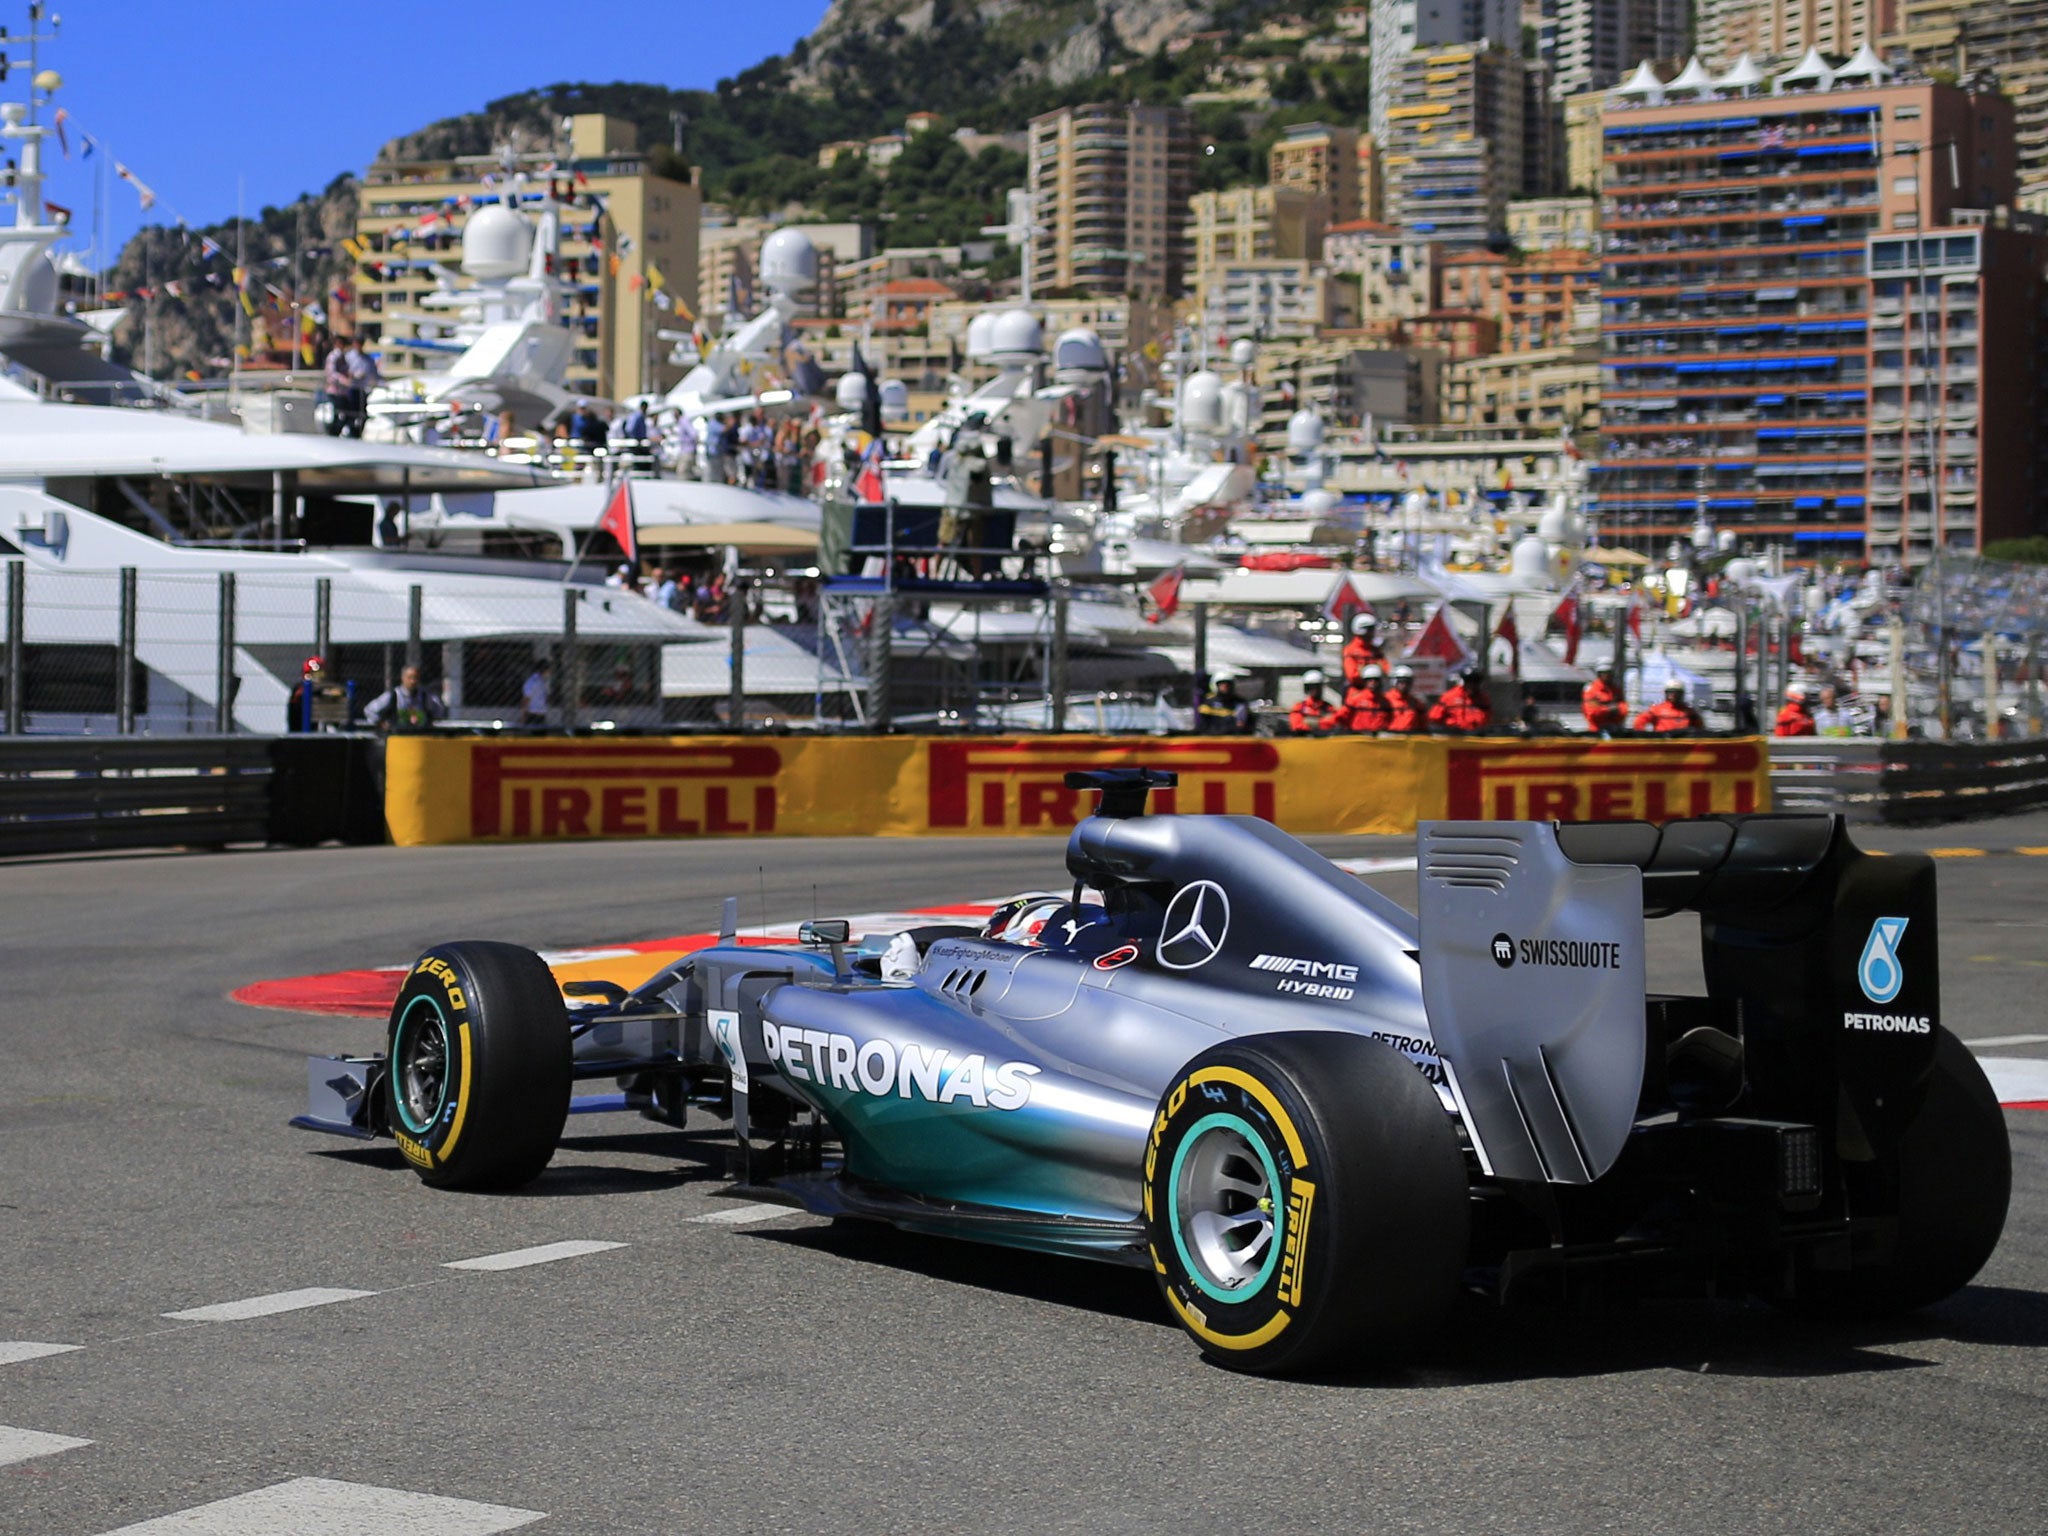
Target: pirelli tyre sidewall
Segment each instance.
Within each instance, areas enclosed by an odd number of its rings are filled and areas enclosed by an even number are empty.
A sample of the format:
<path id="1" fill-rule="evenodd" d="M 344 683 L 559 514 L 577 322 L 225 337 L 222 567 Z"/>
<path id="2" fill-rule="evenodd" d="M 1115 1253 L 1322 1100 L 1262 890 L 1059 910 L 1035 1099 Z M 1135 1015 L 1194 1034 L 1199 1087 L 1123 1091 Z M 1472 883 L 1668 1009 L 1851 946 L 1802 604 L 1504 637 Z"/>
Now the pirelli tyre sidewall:
<path id="1" fill-rule="evenodd" d="M 458 1189 L 505 1189 L 528 1183 L 545 1168 L 561 1135 L 571 1088 L 571 1045 L 559 987 L 545 964 L 531 951 L 507 944 L 468 941 L 435 946 L 416 960 L 395 1002 L 387 1033 L 387 1068 L 383 1088 L 386 1120 L 402 1155 L 428 1185 Z"/>
<path id="2" fill-rule="evenodd" d="M 1144 1196 L 1151 1262 L 1170 1311 L 1207 1355 L 1234 1370 L 1273 1372 L 1397 1359 L 1420 1350 L 1457 1290 L 1469 1240 L 1469 1191 L 1463 1154 L 1434 1090 L 1412 1064 L 1378 1042 L 1348 1034 L 1315 1032 L 1250 1037 L 1213 1049 L 1191 1063 L 1163 1096 L 1147 1140 Z"/>

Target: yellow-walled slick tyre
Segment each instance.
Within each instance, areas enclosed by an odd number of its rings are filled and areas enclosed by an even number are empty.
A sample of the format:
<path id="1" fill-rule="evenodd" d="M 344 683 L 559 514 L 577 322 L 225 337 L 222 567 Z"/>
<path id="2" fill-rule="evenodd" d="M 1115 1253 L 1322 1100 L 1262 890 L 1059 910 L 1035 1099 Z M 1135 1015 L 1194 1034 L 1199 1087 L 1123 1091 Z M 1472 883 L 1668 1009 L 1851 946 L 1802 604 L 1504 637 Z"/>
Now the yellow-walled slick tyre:
<path id="1" fill-rule="evenodd" d="M 572 1046 L 559 987 L 546 965 L 529 950 L 503 943 L 468 941 L 435 946 L 416 961 L 394 1005 L 388 1036 L 388 1067 L 384 1086 L 387 1121 L 402 1153 L 426 1184 L 448 1189 L 503 1190 L 529 1183 L 547 1166 L 561 1134 L 571 1093 Z"/>
<path id="2" fill-rule="evenodd" d="M 1170 1310 L 1208 1356 L 1233 1370 L 1266 1373 L 1395 1360 L 1420 1350 L 1457 1290 L 1469 1242 L 1469 1188 L 1463 1152 L 1434 1090 L 1413 1065 L 1379 1042 L 1333 1031 L 1249 1036 L 1209 1050 L 1189 1065 L 1163 1097 L 1150 1134 L 1145 1173 L 1145 1212 L 1153 1266 Z"/>

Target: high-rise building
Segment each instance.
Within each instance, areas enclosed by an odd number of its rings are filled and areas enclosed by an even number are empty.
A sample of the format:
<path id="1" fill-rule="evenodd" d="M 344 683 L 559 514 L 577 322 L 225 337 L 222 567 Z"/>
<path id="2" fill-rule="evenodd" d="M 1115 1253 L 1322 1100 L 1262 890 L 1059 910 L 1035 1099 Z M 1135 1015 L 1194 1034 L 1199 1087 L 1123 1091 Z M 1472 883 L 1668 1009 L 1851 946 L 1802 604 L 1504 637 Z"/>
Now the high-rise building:
<path id="1" fill-rule="evenodd" d="M 2013 99 L 2018 150 L 2019 207 L 2036 212 L 2048 212 L 2048 0 L 1975 0 L 1960 8 L 1958 51 L 1971 70 L 1990 70 L 2004 93 Z M 1952 62 L 1938 50 L 1922 62 L 1933 68 Z"/>
<path id="2" fill-rule="evenodd" d="M 1550 86 L 1553 100 L 1613 86 L 1642 59 L 1673 59 L 1685 57 L 1691 43 L 1691 7 L 1687 0 L 1556 0 L 1555 72 Z"/>
<path id="3" fill-rule="evenodd" d="M 1599 199 L 1589 196 L 1563 196 L 1515 200 L 1508 207 L 1507 228 L 1510 243 L 1520 250 L 1531 252 L 1570 248 L 1588 251 L 1597 250 L 1599 229 Z"/>
<path id="4" fill-rule="evenodd" d="M 1323 194 L 1266 185 L 1202 192 L 1190 199 L 1187 234 L 1188 248 L 1183 267 L 1192 285 L 1200 291 L 1214 271 L 1226 263 L 1262 260 L 1319 260 L 1328 219 L 1328 202 Z"/>
<path id="5" fill-rule="evenodd" d="M 1396 98 L 1401 68 L 1412 51 L 1486 39 L 1520 56 L 1521 0 L 1372 0 L 1370 30 L 1370 126 L 1377 144 L 1386 145 L 1390 118 L 1388 109 Z"/>
<path id="6" fill-rule="evenodd" d="M 1313 123 L 1287 128 L 1269 155 L 1269 181 L 1272 186 L 1327 198 L 1329 219 L 1333 222 L 1349 222 L 1363 217 L 1360 182 L 1360 130 Z"/>
<path id="7" fill-rule="evenodd" d="M 1824 53 L 1847 57 L 1866 41 L 1873 44 L 1894 31 L 1899 0 L 1700 0 L 1697 47 L 1702 58 L 1726 66 L 1746 51 L 1760 62 L 1795 62 L 1813 47 Z M 1639 57 L 1666 57 L 1646 50 Z"/>
<path id="8" fill-rule="evenodd" d="M 1712 89 L 1654 105 L 1617 93 L 1602 122 L 1608 169 L 1603 190 L 1603 437 L 1595 483 L 1601 537 L 1669 540 L 1702 513 L 1752 544 L 1779 544 L 1807 558 L 1861 558 L 1867 545 L 1924 558 L 1934 536 L 1927 508 L 1906 503 L 1906 532 L 1871 504 L 1870 449 L 1882 399 L 1872 368 L 1871 241 L 1957 222 L 1961 210 L 2009 205 L 2013 189 L 2012 107 L 2002 96 L 1921 79 L 1891 83 L 1881 67 L 1874 76 L 1777 83 L 1781 93 L 1718 98 Z M 2018 328 L 1984 333 L 1983 350 L 2034 345 Z M 1973 402 L 1952 419 L 1955 433 L 1976 433 L 1983 418 Z M 1974 392 L 2011 370 L 1985 362 Z M 1985 527 L 2019 515 L 1985 504 Z"/>
<path id="9" fill-rule="evenodd" d="M 1394 97 L 1387 109 L 1389 129 L 1380 143 L 1389 221 L 1451 247 L 1485 245 L 1504 237 L 1507 201 L 1522 190 L 1524 117 L 1523 72 L 1521 54 L 1488 43 L 1467 43 L 1408 54 L 1397 73 Z"/>
<path id="10" fill-rule="evenodd" d="M 1182 292 L 1184 235 L 1193 183 L 1194 140 L 1191 117 L 1183 108 L 1113 103 L 1067 107 L 1036 117 L 1030 122 L 1029 185 L 1036 224 L 1048 232 L 1033 244 L 1033 284 L 1042 289 L 1078 289 L 1097 295 L 1123 292 L 1157 298 Z"/>
<path id="11" fill-rule="evenodd" d="M 570 117 L 562 141 L 514 155 L 515 167 L 534 184 L 554 183 L 571 206 L 560 216 L 558 270 L 572 276 L 577 290 L 563 319 L 575 338 L 564 388 L 614 399 L 670 388 L 681 375 L 656 331 L 671 322 L 656 296 L 688 299 L 697 293 L 700 190 L 696 183 L 671 180 L 648 171 L 632 124 L 596 113 Z M 386 373 L 405 373 L 447 361 L 446 343 L 427 345 L 445 320 L 433 319 L 420 306 L 437 288 L 436 266 L 455 266 L 466 210 L 507 190 L 502 156 L 493 154 L 409 162 L 379 162 L 366 169 L 359 198 L 357 237 L 367 248 L 355 274 L 358 329 L 380 343 Z"/>
<path id="12" fill-rule="evenodd" d="M 1420 318 L 1438 307 L 1436 276 L 1437 247 L 1391 225 L 1360 221 L 1331 229 L 1325 237 L 1324 259 L 1331 272 L 1359 279 L 1359 313 L 1362 324 Z"/>

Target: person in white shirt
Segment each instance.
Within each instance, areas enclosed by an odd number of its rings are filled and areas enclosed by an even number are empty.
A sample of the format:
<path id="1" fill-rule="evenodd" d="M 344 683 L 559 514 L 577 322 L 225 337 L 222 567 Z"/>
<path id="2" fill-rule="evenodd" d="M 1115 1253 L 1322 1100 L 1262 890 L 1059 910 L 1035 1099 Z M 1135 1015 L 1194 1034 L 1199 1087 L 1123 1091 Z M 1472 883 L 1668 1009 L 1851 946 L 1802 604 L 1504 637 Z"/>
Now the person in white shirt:
<path id="1" fill-rule="evenodd" d="M 550 663 L 546 658 L 540 658 L 522 686 L 522 726 L 541 726 L 546 724 L 549 704 L 549 679 Z"/>

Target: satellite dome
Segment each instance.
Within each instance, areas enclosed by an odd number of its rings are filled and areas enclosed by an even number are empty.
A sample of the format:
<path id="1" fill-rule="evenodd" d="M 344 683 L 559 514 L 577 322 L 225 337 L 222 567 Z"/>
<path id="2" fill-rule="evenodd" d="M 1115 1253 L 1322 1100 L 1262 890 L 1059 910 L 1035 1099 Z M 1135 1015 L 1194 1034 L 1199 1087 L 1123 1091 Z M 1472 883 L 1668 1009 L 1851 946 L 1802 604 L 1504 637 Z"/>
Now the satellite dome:
<path id="1" fill-rule="evenodd" d="M 504 280 L 522 275 L 528 268 L 535 238 L 532 224 L 513 209 L 500 203 L 490 203 L 476 209 L 465 223 L 462 233 L 462 271 L 471 277 L 483 281 Z"/>
<path id="2" fill-rule="evenodd" d="M 898 379 L 884 379 L 879 386 L 881 411 L 885 420 L 902 420 L 908 417 L 910 408 L 910 391 L 907 383 Z"/>
<path id="3" fill-rule="evenodd" d="M 799 228 L 783 228 L 771 233 L 763 243 L 760 258 L 760 275 L 762 283 L 772 294 L 789 296 L 809 291 L 816 285 L 819 264 L 816 246 Z"/>
<path id="4" fill-rule="evenodd" d="M 991 312 L 983 312 L 973 317 L 968 324 L 965 343 L 965 355 L 971 360 L 982 360 L 989 357 L 993 349 L 993 332 L 997 316 Z"/>
<path id="5" fill-rule="evenodd" d="M 849 372 L 841 376 L 836 386 L 835 397 L 838 408 L 844 412 L 859 412 L 867 401 L 868 381 L 865 374 Z"/>
<path id="6" fill-rule="evenodd" d="M 1310 409 L 1304 408 L 1293 413 L 1288 420 L 1286 431 L 1287 451 L 1291 456 L 1304 457 L 1315 454 L 1324 442 L 1325 428 L 1321 415 Z"/>
<path id="7" fill-rule="evenodd" d="M 1758 573 L 1757 563 L 1751 559 L 1744 557 L 1730 560 L 1723 571 L 1723 578 L 1729 585 L 1739 588 L 1747 587 L 1756 580 Z"/>
<path id="8" fill-rule="evenodd" d="M 59 306 L 60 280 L 58 268 L 47 253 L 37 255 L 27 266 L 20 295 L 20 308 L 26 312 L 40 314 L 55 314 Z"/>
<path id="9" fill-rule="evenodd" d="M 1062 332 L 1054 343 L 1053 366 L 1057 374 L 1080 373 L 1096 374 L 1109 372 L 1109 358 L 1098 334 L 1092 329 L 1081 327 Z"/>
<path id="10" fill-rule="evenodd" d="M 1516 541 L 1511 552 L 1510 567 L 1515 576 L 1541 582 L 1550 578 L 1548 545 L 1542 537 L 1530 534 Z"/>
<path id="11" fill-rule="evenodd" d="M 1208 370 L 1200 370 L 1188 376 L 1181 387 L 1177 422 L 1183 430 L 1201 433 L 1213 433 L 1221 429 L 1223 418 L 1223 382 L 1218 374 Z"/>
<path id="12" fill-rule="evenodd" d="M 1579 533 L 1575 519 L 1569 509 L 1561 504 L 1553 502 L 1539 517 L 1536 527 L 1537 535 L 1549 544 L 1564 545 L 1574 542 Z"/>
<path id="13" fill-rule="evenodd" d="M 1225 429 L 1234 434 L 1248 434 L 1254 431 L 1258 424 L 1260 397 L 1256 388 L 1240 380 L 1232 379 L 1222 385 L 1223 417 Z"/>
<path id="14" fill-rule="evenodd" d="M 1258 348 L 1255 342 L 1248 338 L 1240 338 L 1231 344 L 1229 351 L 1230 360 L 1233 366 L 1241 370 L 1251 368 L 1258 358 Z"/>
<path id="15" fill-rule="evenodd" d="M 1420 521 L 1428 516 L 1430 509 L 1429 495 L 1418 487 L 1407 492 L 1402 499 L 1401 509 L 1403 518 Z"/>
<path id="16" fill-rule="evenodd" d="M 1002 312 L 995 319 L 989 333 L 991 355 L 999 359 L 1009 357 L 1025 360 L 1034 359 L 1043 353 L 1043 332 L 1039 320 L 1027 310 L 1019 308 Z"/>
<path id="17" fill-rule="evenodd" d="M 1305 492 L 1300 499 L 1300 506 L 1303 514 L 1318 521 L 1326 519 L 1339 506 L 1339 497 L 1334 493 L 1324 489 L 1316 489 Z"/>

